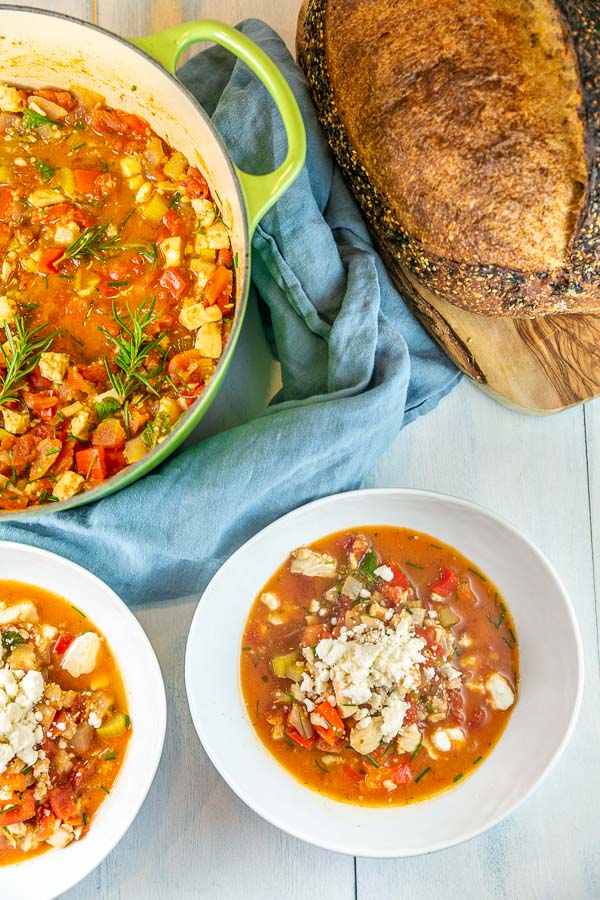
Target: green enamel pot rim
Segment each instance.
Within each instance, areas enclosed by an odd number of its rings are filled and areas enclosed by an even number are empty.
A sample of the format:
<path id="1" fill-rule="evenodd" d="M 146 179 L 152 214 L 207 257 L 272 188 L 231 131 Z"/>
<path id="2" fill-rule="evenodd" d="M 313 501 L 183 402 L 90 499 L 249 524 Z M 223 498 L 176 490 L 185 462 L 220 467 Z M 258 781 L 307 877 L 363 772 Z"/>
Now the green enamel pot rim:
<path id="1" fill-rule="evenodd" d="M 232 175 L 242 212 L 245 240 L 244 281 L 239 290 L 236 313 L 229 340 L 205 391 L 183 415 L 167 438 L 140 460 L 96 488 L 67 500 L 18 511 L 0 512 L 0 522 L 16 519 L 29 519 L 51 513 L 61 512 L 102 499 L 146 475 L 173 453 L 195 428 L 206 414 L 222 384 L 237 344 L 246 312 L 250 282 L 250 255 L 252 234 L 261 218 L 297 177 L 304 163 L 306 151 L 306 138 L 301 115 L 291 89 L 273 62 L 254 42 L 235 29 L 215 20 L 196 20 L 138 39 L 125 39 L 102 27 L 65 14 L 23 6 L 9 6 L 0 3 L 0 13 L 23 14 L 61 19 L 102 34 L 122 44 L 152 63 L 161 77 L 169 79 L 186 95 L 210 130 Z M 273 172 L 259 176 L 244 172 L 234 164 L 226 147 L 207 114 L 189 91 L 175 76 L 177 61 L 186 48 L 199 41 L 217 43 L 229 50 L 251 68 L 269 92 L 281 115 L 287 135 L 288 151 L 284 162 Z"/>

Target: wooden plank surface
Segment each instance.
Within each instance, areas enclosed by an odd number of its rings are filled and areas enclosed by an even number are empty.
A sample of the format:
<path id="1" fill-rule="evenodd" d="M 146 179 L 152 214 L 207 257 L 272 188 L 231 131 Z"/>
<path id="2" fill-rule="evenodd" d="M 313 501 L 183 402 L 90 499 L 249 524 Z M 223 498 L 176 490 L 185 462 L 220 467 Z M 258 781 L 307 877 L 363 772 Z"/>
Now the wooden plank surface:
<path id="1" fill-rule="evenodd" d="M 505 516 L 539 544 L 559 570 L 573 598 L 584 639 L 587 682 L 582 713 L 573 742 L 548 780 L 514 816 L 487 834 L 457 848 L 423 858 L 400 861 L 357 860 L 348 858 L 313 848 L 279 832 L 248 810 L 227 788 L 207 760 L 193 730 L 186 702 L 183 675 L 185 642 L 196 599 L 150 605 L 136 611 L 158 654 L 167 686 L 169 717 L 165 751 L 157 778 L 143 808 L 126 837 L 101 866 L 76 888 L 64 895 L 65 900 L 186 900 L 197 897 L 209 900 L 302 900 L 316 894 L 340 900 L 410 900 L 425 897 L 439 900 L 596 900 L 600 895 L 600 862 L 598 808 L 600 776 L 596 750 L 600 744 L 600 688 L 597 619 L 594 602 L 594 559 L 597 591 L 600 568 L 600 408 L 598 401 L 549 419 L 530 419 L 500 407 L 466 381 L 430 415 L 405 429 L 369 481 L 373 485 L 426 487 L 473 499 Z M 182 18 L 208 16 L 234 22 L 251 15 L 263 18 L 281 32 L 292 47 L 298 3 L 293 0 L 210 0 L 201 2 L 97 1 L 98 23 L 130 36 L 174 24 Z M 213 408 L 207 429 L 213 431 L 247 417 L 248 409 L 233 400 L 240 371 L 253 371 L 251 408 L 258 408 L 268 394 L 271 371 L 256 317 L 251 316 L 224 391 Z M 36 4 L 92 19 L 95 3 L 42 0 Z"/>

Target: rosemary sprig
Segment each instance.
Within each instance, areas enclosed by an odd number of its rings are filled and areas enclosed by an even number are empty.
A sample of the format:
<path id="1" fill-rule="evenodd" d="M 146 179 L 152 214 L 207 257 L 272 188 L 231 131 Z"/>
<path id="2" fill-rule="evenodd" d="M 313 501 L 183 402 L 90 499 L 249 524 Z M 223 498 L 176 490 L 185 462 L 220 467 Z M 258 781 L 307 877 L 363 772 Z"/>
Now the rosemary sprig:
<path id="1" fill-rule="evenodd" d="M 42 337 L 40 333 L 45 326 L 42 325 L 28 331 L 24 317 L 16 317 L 14 325 L 16 334 L 13 334 L 6 319 L 4 323 L 4 330 L 6 337 L 6 345 L 0 345 L 0 350 L 3 354 L 6 365 L 6 371 L 3 378 L 0 378 L 0 406 L 18 400 L 17 391 L 22 387 L 24 379 L 38 364 L 42 353 L 48 350 L 57 332 Z"/>
<path id="2" fill-rule="evenodd" d="M 108 223 L 104 223 L 88 227 L 66 248 L 63 254 L 53 265 L 57 265 L 69 259 L 90 257 L 100 260 L 103 254 L 112 250 L 116 249 L 119 240 L 117 235 L 111 237 L 107 235 Z"/>
<path id="3" fill-rule="evenodd" d="M 133 312 L 127 307 L 128 321 L 119 316 L 115 302 L 111 305 L 113 317 L 119 328 L 119 333 L 116 337 L 102 327 L 98 329 L 114 344 L 118 351 L 114 359 L 121 372 L 116 373 L 111 371 L 108 361 L 105 357 L 105 364 L 111 384 L 122 405 L 135 392 L 143 389 L 158 397 L 158 392 L 149 379 L 162 374 L 162 365 L 148 371 L 144 368 L 144 364 L 150 352 L 158 346 L 164 337 L 162 332 L 152 340 L 144 333 L 155 317 L 154 313 L 155 297 L 148 306 L 145 301 Z"/>
<path id="4" fill-rule="evenodd" d="M 153 242 L 149 242 L 148 244 L 142 243 L 126 243 L 122 245 L 122 249 L 128 249 L 135 250 L 140 255 L 147 259 L 152 265 L 152 269 L 156 266 L 158 259 L 158 250 L 157 245 Z"/>

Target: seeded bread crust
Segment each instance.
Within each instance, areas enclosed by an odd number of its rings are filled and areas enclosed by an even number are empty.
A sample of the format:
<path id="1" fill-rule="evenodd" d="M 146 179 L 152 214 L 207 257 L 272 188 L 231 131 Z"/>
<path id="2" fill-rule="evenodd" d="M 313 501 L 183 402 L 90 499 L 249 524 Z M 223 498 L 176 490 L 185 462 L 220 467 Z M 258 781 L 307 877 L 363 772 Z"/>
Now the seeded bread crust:
<path id="1" fill-rule="evenodd" d="M 600 3 L 595 0 L 463 0 L 310 0 L 304 24 L 301 58 L 319 114 L 335 155 L 362 208 L 375 239 L 405 290 L 408 282 L 397 275 L 404 268 L 415 281 L 457 306 L 488 316 L 532 317 L 565 312 L 600 313 L 600 188 L 597 175 L 600 157 Z"/>

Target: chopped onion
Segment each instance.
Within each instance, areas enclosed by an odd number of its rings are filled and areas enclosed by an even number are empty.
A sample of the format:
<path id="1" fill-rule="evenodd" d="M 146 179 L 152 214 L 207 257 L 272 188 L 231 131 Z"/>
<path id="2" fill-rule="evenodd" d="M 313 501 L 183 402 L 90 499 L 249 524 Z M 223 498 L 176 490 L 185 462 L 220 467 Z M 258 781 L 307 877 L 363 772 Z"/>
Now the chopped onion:
<path id="1" fill-rule="evenodd" d="M 69 742 L 71 747 L 76 753 L 80 755 L 87 752 L 89 750 L 94 734 L 94 728 L 86 722 L 79 724 L 75 733 Z"/>
<path id="2" fill-rule="evenodd" d="M 363 588 L 363 584 L 358 580 L 352 576 L 348 576 L 343 585 L 341 593 L 345 596 L 352 600 L 359 598 L 360 593 Z"/>
<path id="3" fill-rule="evenodd" d="M 312 738 L 314 734 L 313 728 L 307 714 L 302 707 L 294 703 L 288 717 L 288 722 L 299 734 L 308 739 Z"/>

